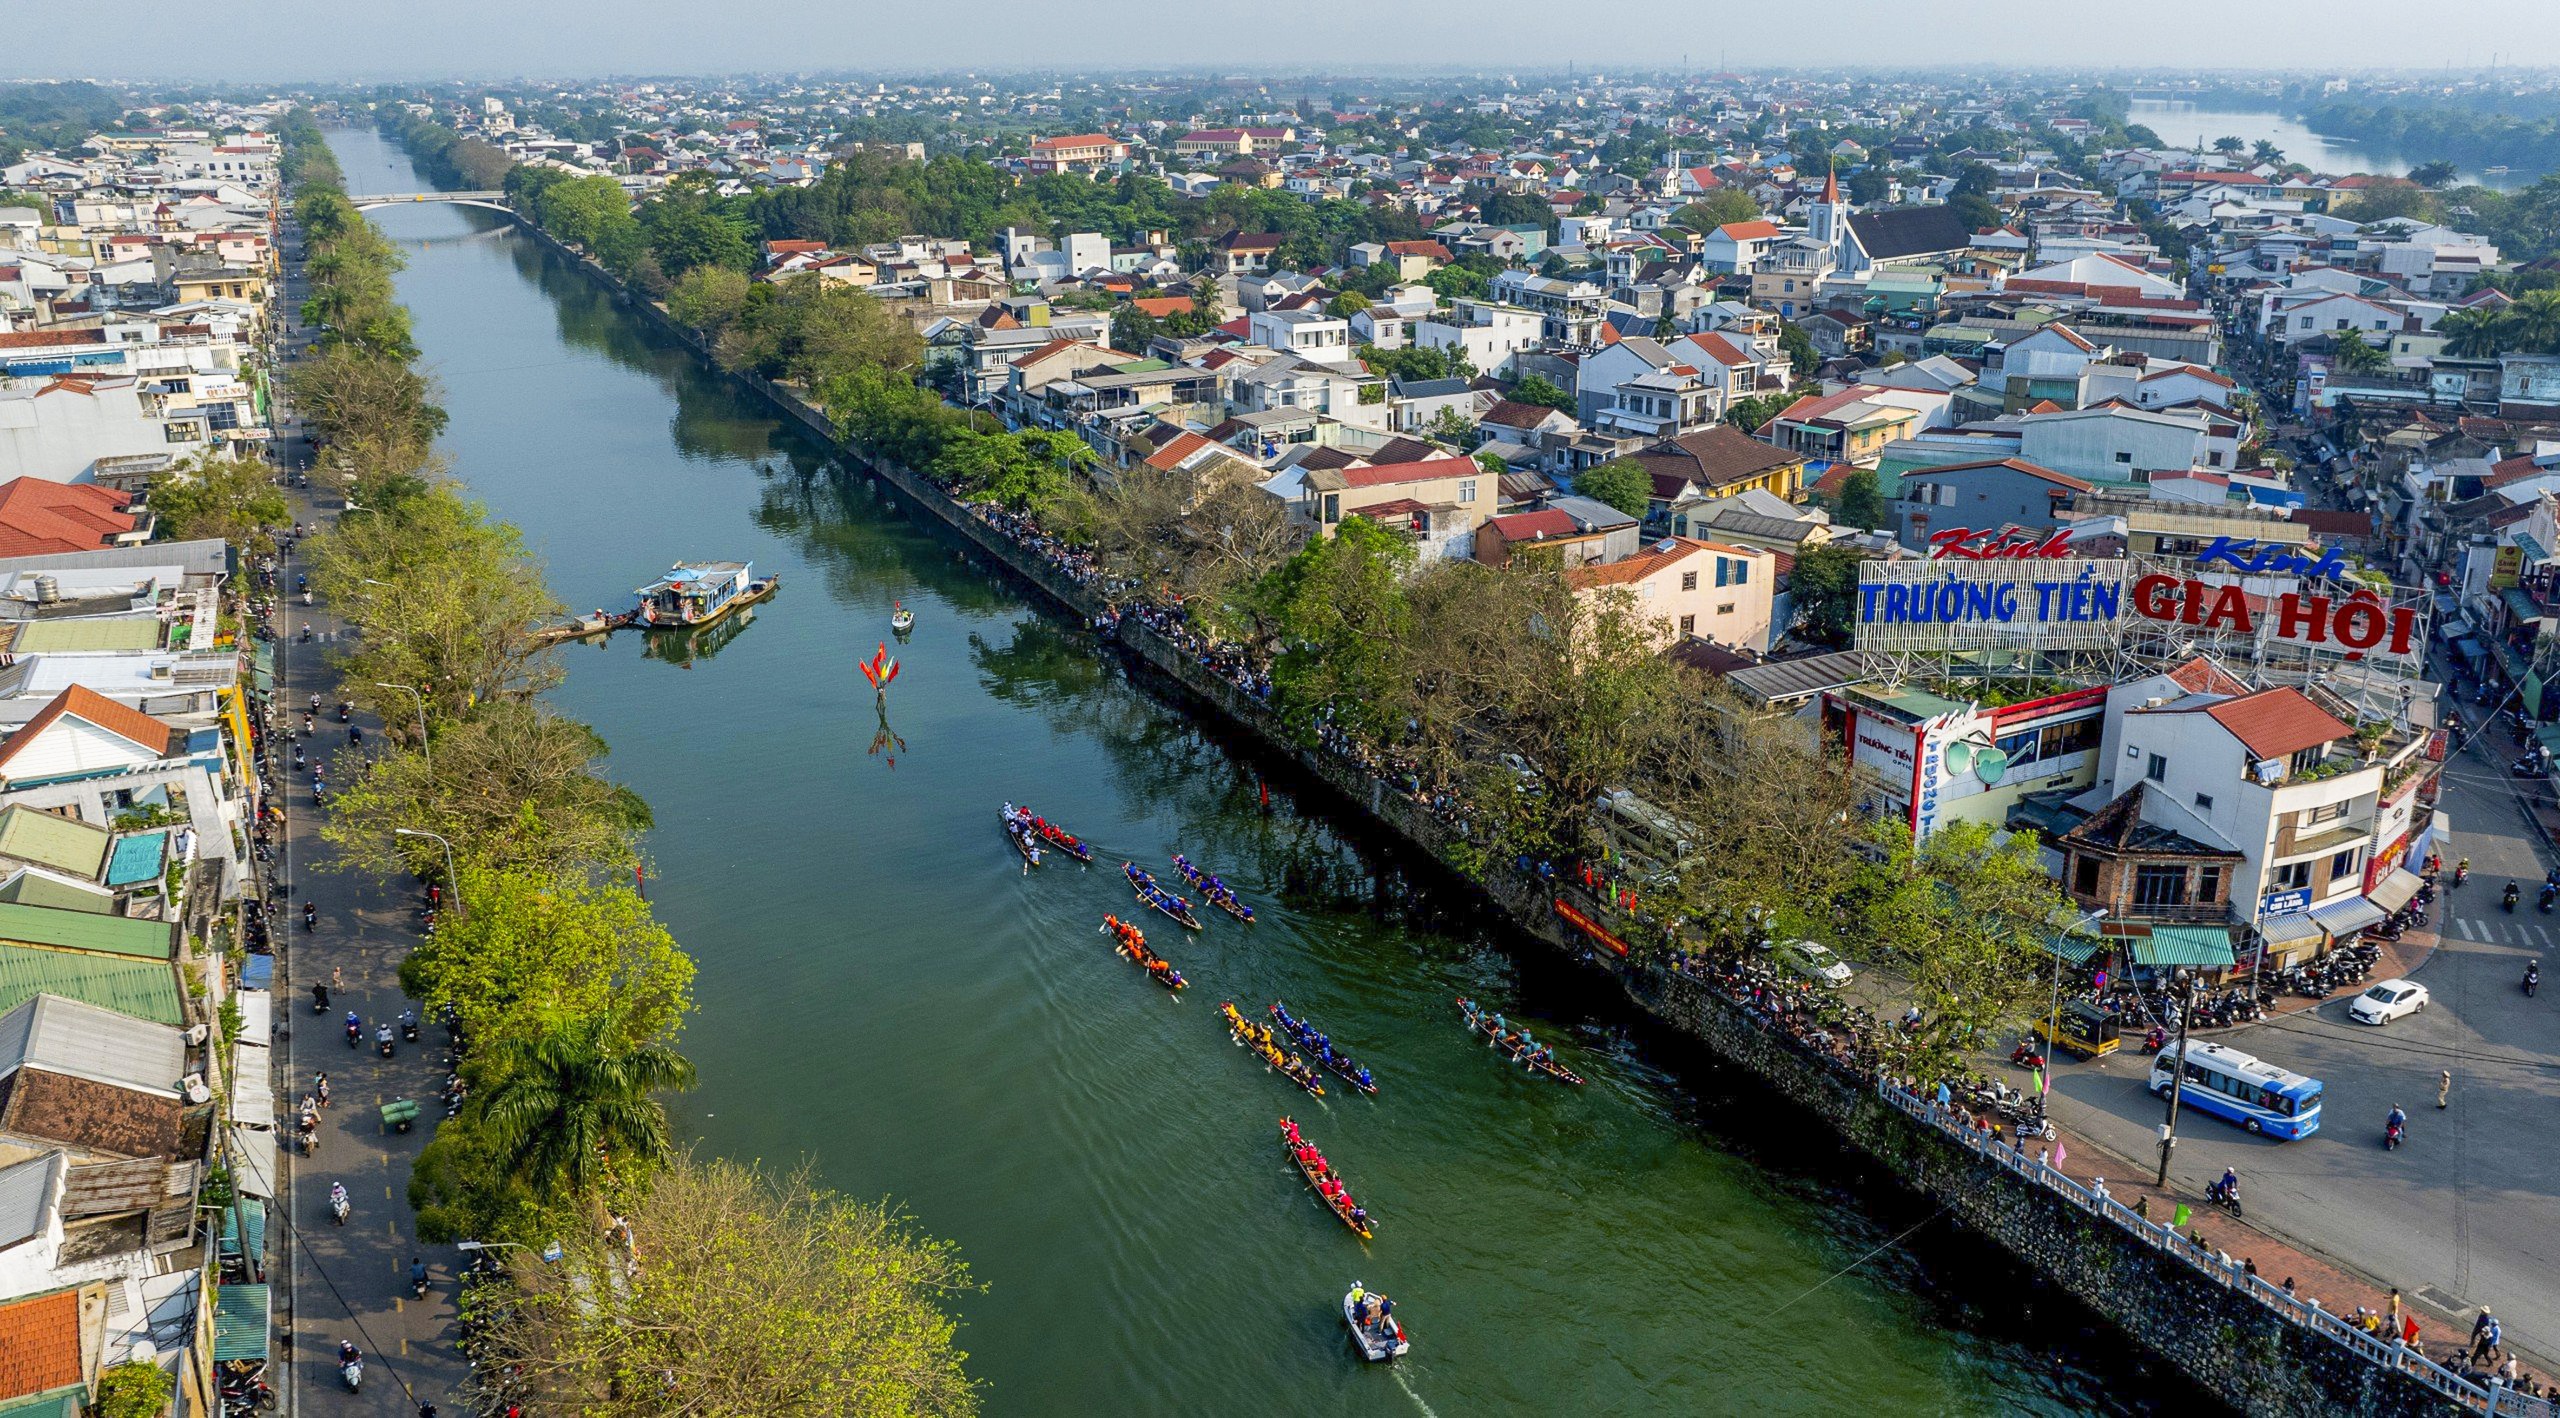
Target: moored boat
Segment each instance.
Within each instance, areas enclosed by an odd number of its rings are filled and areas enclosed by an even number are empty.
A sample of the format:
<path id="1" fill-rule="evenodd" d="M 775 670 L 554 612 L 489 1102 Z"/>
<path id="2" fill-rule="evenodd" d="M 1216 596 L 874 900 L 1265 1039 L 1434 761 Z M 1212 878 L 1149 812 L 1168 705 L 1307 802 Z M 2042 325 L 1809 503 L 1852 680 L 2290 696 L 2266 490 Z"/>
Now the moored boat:
<path id="1" fill-rule="evenodd" d="M 1324 1089 L 1318 1074 L 1300 1058 L 1282 1051 L 1278 1046 L 1269 1027 L 1245 1018 L 1230 1001 L 1220 1003 L 1220 1014 L 1236 1043 L 1255 1053 L 1273 1070 L 1314 1096 L 1323 1097 Z"/>
<path id="2" fill-rule="evenodd" d="M 1299 1019 L 1289 1013 L 1283 1003 L 1275 1001 L 1269 1008 L 1269 1013 L 1285 1034 L 1302 1048 L 1310 1051 L 1317 1063 L 1338 1075 L 1350 1086 L 1366 1094 L 1376 1094 L 1378 1089 L 1368 1069 L 1332 1048 L 1329 1037 L 1305 1020 Z"/>
<path id="3" fill-rule="evenodd" d="M 1106 915 L 1101 931 L 1114 937 L 1116 951 L 1140 966 L 1158 983 L 1177 994 L 1187 986 L 1187 980 L 1167 961 L 1153 953 L 1147 946 L 1142 932 L 1133 925 L 1119 920 L 1116 916 Z"/>
<path id="4" fill-rule="evenodd" d="M 1254 921 L 1253 909 L 1243 904 L 1217 876 L 1205 873 L 1178 852 L 1172 859 L 1172 864 L 1181 878 L 1209 904 L 1248 924 Z"/>
<path id="5" fill-rule="evenodd" d="M 1406 1355 L 1410 1350 L 1409 1336 L 1393 1315 L 1394 1303 L 1385 1296 L 1368 1291 L 1356 1280 L 1343 1299 L 1342 1310 L 1354 1342 L 1369 1362 L 1382 1362 Z"/>
<path id="6" fill-rule="evenodd" d="M 1124 863 L 1124 874 L 1141 901 L 1178 922 L 1186 928 L 1195 931 L 1202 930 L 1201 924 L 1190 908 L 1189 903 L 1163 890 L 1151 874 L 1131 863 Z"/>
<path id="7" fill-rule="evenodd" d="M 778 588 L 779 576 L 755 577 L 749 562 L 677 563 L 658 580 L 636 590 L 639 601 L 628 623 L 643 629 L 675 629 L 709 624 L 742 606 L 767 598 Z"/>
<path id="8" fill-rule="evenodd" d="M 1498 1013 L 1485 1012 L 1471 1000 L 1461 996 L 1459 1002 L 1469 1032 L 1484 1035 L 1490 1046 L 1501 1050 L 1512 1060 L 1531 1070 L 1572 1085 L 1582 1085 L 1585 1080 L 1558 1061 L 1551 1050 L 1537 1043 L 1525 1028 L 1514 1028 Z"/>
<path id="9" fill-rule="evenodd" d="M 1363 1240 L 1372 1239 L 1373 1231 L 1370 1214 L 1354 1200 L 1338 1175 L 1318 1149 L 1304 1140 L 1293 1120 L 1285 1115 L 1279 1120 L 1282 1146 L 1307 1183 L 1327 1209 Z"/>

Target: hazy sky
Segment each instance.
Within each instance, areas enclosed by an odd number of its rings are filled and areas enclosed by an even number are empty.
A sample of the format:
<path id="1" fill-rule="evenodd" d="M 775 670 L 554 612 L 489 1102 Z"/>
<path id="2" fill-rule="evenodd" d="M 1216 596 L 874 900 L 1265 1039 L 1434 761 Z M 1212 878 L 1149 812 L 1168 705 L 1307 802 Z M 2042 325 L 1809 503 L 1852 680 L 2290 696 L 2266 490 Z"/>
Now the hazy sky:
<path id="1" fill-rule="evenodd" d="M 0 74 L 223 80 L 530 77 L 833 69 L 1314 67 L 1352 73 L 1401 66 L 1484 68 L 1582 66 L 1692 66 L 1984 64 L 2095 66 L 2177 65 L 2193 69 L 2470 66 L 2560 64 L 2560 25 L 2551 0 L 2437 0 L 2417 10 L 2393 0 L 2142 0 L 2112 5 L 1985 6 L 1978 0 L 1820 0 L 1813 4 L 1673 4 L 1615 17 L 1523 0 L 1334 0 L 1227 11 L 1129 0 L 944 7 L 870 0 L 344 0 L 269 0 L 244 8 L 223 42 L 207 44 L 203 23 L 153 5 L 128 11 L 104 42 L 8 45 Z M 37 0 L 0 0 L 0 14 L 34 7 Z"/>

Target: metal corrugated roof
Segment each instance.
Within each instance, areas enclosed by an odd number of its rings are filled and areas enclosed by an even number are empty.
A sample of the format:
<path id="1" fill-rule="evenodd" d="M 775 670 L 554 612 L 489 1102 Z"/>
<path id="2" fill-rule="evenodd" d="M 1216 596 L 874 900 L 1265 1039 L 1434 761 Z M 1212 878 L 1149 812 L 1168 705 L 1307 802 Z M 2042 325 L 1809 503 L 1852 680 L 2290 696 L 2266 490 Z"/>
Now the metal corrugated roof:
<path id="1" fill-rule="evenodd" d="M 173 1096 L 185 1066 L 185 1044 L 176 1027 L 151 1023 L 108 1008 L 59 995 L 40 994 L 0 1015 L 0 1075 L 24 1066 Z"/>
<path id="2" fill-rule="evenodd" d="M 264 1284 L 222 1285 L 215 1294 L 213 1357 L 216 1363 L 233 1360 L 264 1361 L 268 1355 L 270 1324 L 270 1288 Z"/>
<path id="3" fill-rule="evenodd" d="M 166 960 L 173 956 L 172 922 L 137 919 L 0 902 L 0 942 L 21 943 L 145 959 Z"/>
<path id="4" fill-rule="evenodd" d="M 55 1171 L 67 1158 L 67 1154 L 58 1151 L 42 1153 L 0 1171 L 0 1248 L 13 1246 L 45 1231 L 55 1188 Z"/>
<path id="5" fill-rule="evenodd" d="M 0 1011 L 9 1010 L 44 992 L 92 1004 L 140 1019 L 177 1027 L 183 1019 L 175 974 L 165 961 L 141 961 L 0 943 Z"/>
<path id="6" fill-rule="evenodd" d="M 28 864 L 0 884 L 0 902 L 34 905 L 63 910 L 85 911 L 102 914 L 113 911 L 114 896 L 94 884 L 77 880 L 35 864 Z"/>
<path id="7" fill-rule="evenodd" d="M 2320 924 L 2305 913 L 2293 913 L 2285 915 L 2265 917 L 2257 923 L 2257 928 L 2262 937 L 2270 943 L 2280 944 L 2317 939 L 2323 934 Z"/>
<path id="8" fill-rule="evenodd" d="M 1811 696 L 1824 690 L 1839 688 L 1871 678 L 1874 672 L 1865 656 L 1858 651 L 1842 651 L 1766 662 L 1727 674 L 1726 683 L 1764 704 Z"/>
<path id="9" fill-rule="evenodd" d="M 2228 968 L 2237 963 L 2228 927 L 2155 925 L 2149 938 L 2132 942 L 2132 954 L 2136 963 L 2150 967 Z"/>
<path id="10" fill-rule="evenodd" d="M 83 878 L 96 879 L 106 854 L 110 834 L 102 827 L 20 805 L 0 809 L 0 855 L 44 864 Z"/>
<path id="11" fill-rule="evenodd" d="M 115 840 L 108 859 L 105 880 L 109 886 L 127 886 L 155 880 L 160 877 L 166 856 L 168 832 L 163 830 L 131 834 Z"/>

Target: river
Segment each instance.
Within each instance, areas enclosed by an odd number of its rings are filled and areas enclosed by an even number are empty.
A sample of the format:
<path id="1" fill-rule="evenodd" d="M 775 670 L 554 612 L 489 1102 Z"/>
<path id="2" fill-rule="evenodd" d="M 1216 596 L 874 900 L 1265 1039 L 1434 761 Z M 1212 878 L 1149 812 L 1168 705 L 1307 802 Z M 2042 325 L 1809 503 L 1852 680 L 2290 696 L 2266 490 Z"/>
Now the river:
<path id="1" fill-rule="evenodd" d="M 398 285 L 452 418 L 442 445 L 473 492 L 523 530 L 571 606 L 616 606 L 675 559 L 748 558 L 785 584 L 723 643 L 660 659 L 631 637 L 569 650 L 558 702 L 614 745 L 608 767 L 654 805 L 649 894 L 702 966 L 686 1044 L 702 1085 L 675 1105 L 679 1126 L 721 1154 L 814 1165 L 853 1196 L 890 1197 L 963 1250 L 984 1290 L 963 1300 L 963 1339 L 993 1415 L 1128 1413 L 2134 1412 L 2211 1400 L 2128 1357 L 2124 1340 L 1813 1135 L 1566 965 L 1509 954 L 1460 902 L 1439 899 L 1281 789 L 1259 813 L 1254 766 L 1131 680 L 1085 637 L 887 506 L 811 441 L 617 307 L 564 262 L 486 213 L 430 206 L 375 214 L 409 259 Z M 1195 983 L 1177 1003 L 1105 947 L 1097 923 L 1132 904 L 1114 869 L 1126 857 L 1159 869 L 1180 849 L 1236 881 L 1260 921 L 1148 934 Z M 1376 1070 L 1382 1094 L 1305 1099 L 1230 1046 L 1214 1011 L 1227 996 L 1254 1013 L 1282 998 Z M 1458 993 L 1537 1020 L 1591 1084 L 1572 1091 L 1504 1069 L 1457 1025 Z M 1293 1111 L 1379 1219 L 1367 1247 L 1322 1213 L 1277 1150 L 1275 1118 Z M 1353 1360 L 1336 1303 L 1355 1278 L 1397 1296 L 1418 1349 L 1390 1373 Z M 1004 799 L 1030 802 L 1098 844 L 1097 866 L 1024 872 L 993 820 Z M 368 131 L 331 135 L 352 192 L 416 191 L 424 184 L 396 148 Z M 895 599 L 920 617 L 888 702 L 891 743 L 853 662 L 883 639 Z"/>
<path id="2" fill-rule="evenodd" d="M 2252 145 L 2261 140 L 2272 141 L 2288 160 L 2303 163 L 2319 173 L 2338 175 L 2360 172 L 2401 177 L 2428 157 L 2382 153 L 2352 139 L 2324 137 L 2293 118 L 2275 112 L 2226 110 L 2200 107 L 2189 100 L 2132 99 L 2127 122 L 2149 127 L 2168 145 L 2210 146 L 2217 139 L 2232 135 Z M 2457 176 L 2457 184 L 2479 184 L 2506 191 L 2532 183 L 2539 175 L 2520 171 L 2492 174 L 2464 168 Z"/>

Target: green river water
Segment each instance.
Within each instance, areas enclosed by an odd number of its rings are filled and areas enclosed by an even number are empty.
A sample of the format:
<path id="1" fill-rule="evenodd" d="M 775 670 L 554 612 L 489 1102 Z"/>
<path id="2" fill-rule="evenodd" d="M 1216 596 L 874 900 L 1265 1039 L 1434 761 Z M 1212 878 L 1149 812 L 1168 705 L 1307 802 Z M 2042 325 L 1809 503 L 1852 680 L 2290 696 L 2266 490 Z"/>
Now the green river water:
<path id="1" fill-rule="evenodd" d="M 522 528 L 569 605 L 617 607 L 675 559 L 746 558 L 785 577 L 780 597 L 688 656 L 648 654 L 634 637 L 570 649 L 558 702 L 614 745 L 608 767 L 654 805 L 651 897 L 702 968 L 686 1043 L 703 1083 L 675 1105 L 680 1126 L 720 1153 L 786 1163 L 808 1156 L 844 1192 L 893 1199 L 963 1250 L 985 1291 L 965 1299 L 963 1338 L 991 1414 L 2084 1413 L 2209 1404 L 2000 1257 L 1681 1042 L 1647 1027 L 1575 968 L 1511 951 L 1463 903 L 1408 885 L 1397 864 L 1279 786 L 1272 815 L 1256 811 L 1256 764 L 1131 680 L 1083 635 L 834 468 L 826 451 L 615 306 L 584 277 L 491 214 L 429 206 L 374 214 L 409 258 L 398 285 L 452 417 L 443 445 L 474 492 Z M 1261 919 L 1148 935 L 1194 982 L 1178 1003 L 1109 951 L 1097 923 L 1132 904 L 1115 868 L 1129 858 L 1163 872 L 1176 849 L 1229 877 Z M 1278 998 L 1375 1070 L 1382 1094 L 1306 1099 L 1231 1046 L 1215 1019 L 1222 997 L 1256 1013 Z M 1573 1091 L 1502 1068 L 1458 1026 L 1458 993 L 1539 1021 L 1590 1085 Z M 1292 1110 L 1379 1219 L 1365 1247 L 1322 1211 L 1277 1149 L 1274 1122 Z M 1355 1361 L 1336 1304 L 1355 1278 L 1397 1296 L 1417 1351 L 1392 1369 Z M 994 822 L 1008 797 L 1045 811 L 1098 845 L 1097 866 L 1024 872 Z M 868 752 L 881 725 L 857 668 L 901 599 L 920 616 L 888 709 L 903 746 Z M 332 134 L 351 192 L 416 191 L 424 184 L 397 148 L 368 131 Z"/>

